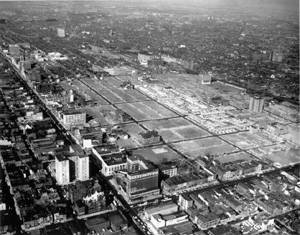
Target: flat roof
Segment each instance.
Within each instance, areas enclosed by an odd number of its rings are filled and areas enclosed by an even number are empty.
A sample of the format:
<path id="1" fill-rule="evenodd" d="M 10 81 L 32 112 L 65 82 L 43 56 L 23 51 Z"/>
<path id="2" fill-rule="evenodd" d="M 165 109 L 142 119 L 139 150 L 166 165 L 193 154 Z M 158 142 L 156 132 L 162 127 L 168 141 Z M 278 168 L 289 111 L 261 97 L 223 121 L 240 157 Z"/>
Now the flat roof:
<path id="1" fill-rule="evenodd" d="M 115 165 L 127 163 L 127 158 L 125 154 L 120 152 L 121 153 L 115 153 L 103 156 L 102 157 L 103 160 L 107 165 L 112 166 L 110 165 Z"/>
<path id="2" fill-rule="evenodd" d="M 66 115 L 83 114 L 86 114 L 86 112 L 82 110 L 70 109 L 67 110 L 63 110 L 63 114 Z"/>
<path id="3" fill-rule="evenodd" d="M 119 147 L 117 145 L 111 144 L 107 144 L 109 145 L 103 145 L 95 146 L 94 148 L 97 152 L 97 153 L 101 155 L 104 154 L 108 154 L 119 153 L 120 151 Z"/>

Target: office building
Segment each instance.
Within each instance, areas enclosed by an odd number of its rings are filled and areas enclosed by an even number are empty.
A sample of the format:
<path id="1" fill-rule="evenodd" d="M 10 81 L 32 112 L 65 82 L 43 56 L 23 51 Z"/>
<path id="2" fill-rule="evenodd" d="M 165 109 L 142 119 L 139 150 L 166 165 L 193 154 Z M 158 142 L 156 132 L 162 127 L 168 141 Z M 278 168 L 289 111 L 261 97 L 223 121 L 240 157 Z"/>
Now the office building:
<path id="1" fill-rule="evenodd" d="M 117 183 L 119 184 L 126 195 L 128 203 L 134 203 L 143 202 L 151 198 L 154 198 L 160 195 L 159 189 L 158 178 L 159 174 L 158 169 L 151 167 L 147 166 L 143 160 L 138 156 L 131 156 L 127 158 L 127 170 L 122 170 L 117 173 L 116 176 Z"/>
<path id="2" fill-rule="evenodd" d="M 63 28 L 57 28 L 57 36 L 59 37 L 63 37 L 61 38 L 65 37 L 65 29 Z"/>
<path id="3" fill-rule="evenodd" d="M 79 110 L 67 110 L 62 112 L 61 117 L 64 125 L 66 129 L 70 129 L 73 127 L 79 127 L 84 125 L 85 123 L 86 125 L 86 113 Z"/>
<path id="4" fill-rule="evenodd" d="M 58 184 L 61 185 L 69 184 L 70 182 L 70 168 L 69 159 L 66 157 L 62 155 L 57 155 L 55 159 L 55 177 Z"/>
<path id="5" fill-rule="evenodd" d="M 126 195 L 125 199 L 127 199 L 128 203 L 136 203 L 143 202 L 148 200 L 153 199 L 160 195 L 160 191 L 158 187 L 158 169 L 148 169 L 136 172 L 126 172 L 121 171 L 116 174 L 118 184 L 119 184 Z"/>
<path id="6" fill-rule="evenodd" d="M 254 112 L 255 112 L 259 113 L 263 111 L 264 103 L 264 99 L 258 96 L 252 96 L 250 97 L 249 106 L 249 111 Z"/>
<path id="7" fill-rule="evenodd" d="M 106 176 L 110 176 L 114 174 L 114 172 L 121 170 L 126 170 L 127 168 L 127 158 L 125 154 L 121 152 L 118 148 L 112 149 L 110 150 L 105 147 L 101 146 L 97 146 L 97 147 L 92 148 L 92 151 L 95 156 L 99 161 L 101 165 L 101 170 L 102 174 Z"/>

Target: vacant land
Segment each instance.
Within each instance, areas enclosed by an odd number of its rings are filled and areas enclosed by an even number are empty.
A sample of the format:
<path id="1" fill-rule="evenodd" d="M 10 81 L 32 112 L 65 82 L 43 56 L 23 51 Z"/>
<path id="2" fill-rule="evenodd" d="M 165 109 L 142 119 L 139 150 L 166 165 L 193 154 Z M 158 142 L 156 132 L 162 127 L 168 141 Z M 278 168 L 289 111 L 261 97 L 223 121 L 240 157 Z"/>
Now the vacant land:
<path id="1" fill-rule="evenodd" d="M 136 150 L 133 151 L 133 154 L 137 154 L 142 156 L 147 160 L 152 162 L 155 164 L 160 164 L 165 161 L 172 160 L 181 159 L 182 157 L 166 145 L 161 145 L 163 146 L 148 147 Z"/>
<path id="2" fill-rule="evenodd" d="M 122 131 L 127 132 L 130 137 L 128 139 L 124 139 L 120 138 L 117 142 L 120 147 L 123 147 L 128 149 L 133 148 L 140 147 L 142 146 L 138 140 L 139 139 L 141 138 L 139 134 L 140 133 L 144 131 L 144 129 L 137 124 L 133 123 L 129 123 L 131 124 L 122 124 L 118 125 Z"/>
<path id="3" fill-rule="evenodd" d="M 275 143 L 274 141 L 273 141 L 269 138 L 261 133 L 257 133 L 253 134 L 249 132 L 240 132 L 240 133 L 224 135 L 224 136 L 221 137 L 242 149 L 249 149 L 261 147 L 271 145 Z"/>
<path id="4" fill-rule="evenodd" d="M 160 119 L 174 117 L 178 116 L 173 112 L 165 108 L 161 105 L 153 101 L 146 101 L 144 102 L 138 102 L 132 103 L 118 104 L 117 107 L 124 111 L 126 113 L 133 117 L 134 119 L 138 121 L 142 121 Z"/>
<path id="5" fill-rule="evenodd" d="M 300 149 L 290 149 L 292 150 L 284 151 L 279 151 L 273 152 L 269 154 L 265 154 L 263 157 L 263 158 L 268 159 L 274 162 L 275 163 L 282 165 L 280 166 L 285 166 L 289 165 L 298 164 L 300 163 Z"/>
<path id="6" fill-rule="evenodd" d="M 90 100 L 92 100 L 94 104 L 95 103 L 101 105 L 105 105 L 109 103 L 98 94 L 82 83 L 79 81 L 75 80 L 73 81 L 68 83 L 66 82 L 62 82 L 61 84 L 62 86 L 66 91 L 73 90 L 76 95 L 76 93 L 78 94 L 85 99 Z"/>
<path id="7" fill-rule="evenodd" d="M 220 139 L 216 137 L 209 137 L 207 138 L 199 139 L 187 141 L 184 141 L 177 143 L 172 144 L 176 149 L 188 157 L 188 158 L 195 159 L 201 156 L 203 156 L 209 153 L 210 154 L 221 154 L 233 152 L 237 150 L 234 146 L 228 144 Z"/>
<path id="8" fill-rule="evenodd" d="M 237 152 L 235 153 L 231 153 L 219 156 L 214 158 L 216 160 L 220 161 L 222 163 L 229 163 L 236 164 L 236 162 L 241 163 L 238 161 L 242 161 L 244 160 L 249 161 L 254 159 L 252 158 L 250 154 L 243 152 Z"/>
<path id="9" fill-rule="evenodd" d="M 109 125 L 113 125 L 123 123 L 127 123 L 132 121 L 126 120 L 125 121 L 123 117 L 122 119 L 122 112 L 111 105 L 95 105 L 97 106 L 89 107 L 85 107 L 84 109 L 87 113 L 87 115 L 91 117 L 102 126 Z"/>
<path id="10" fill-rule="evenodd" d="M 84 82 L 97 91 L 100 95 L 104 97 L 112 103 L 117 103 L 132 102 L 149 100 L 149 98 L 143 95 L 143 94 L 138 91 L 134 89 L 128 89 L 126 90 L 122 88 L 121 87 L 122 82 L 114 78 L 110 77 L 107 77 L 102 80 L 92 78 L 88 78 L 84 79 Z"/>
<path id="11" fill-rule="evenodd" d="M 197 126 L 187 120 L 183 118 L 179 117 L 179 118 L 166 119 L 162 120 L 158 120 L 143 122 L 142 124 L 148 129 L 153 130 L 157 130 L 166 142 L 170 142 L 187 140 L 197 138 L 208 136 L 209 136 L 209 133 Z"/>
<path id="12" fill-rule="evenodd" d="M 216 82 L 209 85 L 205 85 L 201 84 L 200 80 L 198 75 L 182 74 L 167 73 L 163 74 L 157 75 L 158 80 L 165 86 L 171 86 L 172 88 L 191 96 L 195 97 L 202 102 L 206 103 L 210 98 L 215 97 L 221 97 L 226 100 L 228 100 L 230 104 L 236 107 L 243 108 L 247 108 L 249 103 L 249 96 L 243 93 L 242 90 L 220 82 Z"/>

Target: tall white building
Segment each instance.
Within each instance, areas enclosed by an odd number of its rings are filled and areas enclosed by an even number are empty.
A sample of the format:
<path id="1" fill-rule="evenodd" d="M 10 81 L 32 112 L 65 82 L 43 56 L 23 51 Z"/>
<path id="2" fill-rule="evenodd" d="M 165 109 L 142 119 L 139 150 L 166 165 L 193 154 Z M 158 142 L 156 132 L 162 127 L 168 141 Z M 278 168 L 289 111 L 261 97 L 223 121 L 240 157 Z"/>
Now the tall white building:
<path id="1" fill-rule="evenodd" d="M 85 155 L 81 155 L 77 156 L 77 155 L 70 156 L 68 157 L 64 155 L 61 155 L 56 157 L 55 162 L 55 176 L 56 180 L 59 185 L 65 185 L 75 180 L 84 181 L 89 180 L 89 156 Z"/>
<path id="2" fill-rule="evenodd" d="M 252 96 L 250 97 L 249 106 L 249 111 L 254 112 L 262 112 L 264 107 L 264 99 L 258 96 Z"/>
<path id="3" fill-rule="evenodd" d="M 69 102 L 72 103 L 74 102 L 74 93 L 72 89 L 69 91 Z"/>
<path id="4" fill-rule="evenodd" d="M 81 181 L 85 181 L 89 179 L 89 157 L 84 155 L 85 156 L 79 156 L 77 159 L 76 179 Z"/>
<path id="5" fill-rule="evenodd" d="M 65 29 L 63 28 L 57 28 L 57 36 L 60 37 L 65 37 Z"/>
<path id="6" fill-rule="evenodd" d="M 70 168 L 69 159 L 63 156 L 57 156 L 55 159 L 55 177 L 58 184 L 61 185 L 69 184 L 70 182 Z"/>

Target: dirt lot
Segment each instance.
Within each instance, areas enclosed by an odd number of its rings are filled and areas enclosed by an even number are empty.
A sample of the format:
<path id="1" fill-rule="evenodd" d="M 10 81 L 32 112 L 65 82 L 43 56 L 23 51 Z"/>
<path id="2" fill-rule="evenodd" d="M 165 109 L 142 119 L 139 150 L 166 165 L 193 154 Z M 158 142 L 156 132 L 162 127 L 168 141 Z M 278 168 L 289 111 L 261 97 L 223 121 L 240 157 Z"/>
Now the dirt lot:
<path id="1" fill-rule="evenodd" d="M 145 159 L 150 161 L 154 163 L 155 164 L 159 164 L 164 161 L 167 160 L 174 160 L 183 158 L 174 151 L 167 146 L 166 145 L 162 145 L 160 146 L 144 148 L 136 150 L 133 151 L 133 154 L 138 154 L 144 157 Z"/>
<path id="2" fill-rule="evenodd" d="M 186 120 L 185 119 L 180 117 L 181 118 L 176 118 L 160 120 L 157 120 L 145 122 L 142 123 L 145 127 L 151 130 L 157 130 L 166 142 L 180 141 L 185 140 L 203 137 L 210 135 L 206 131 Z"/>
<path id="3" fill-rule="evenodd" d="M 165 118 L 176 117 L 177 115 L 171 111 L 165 108 L 161 105 L 153 101 L 147 101 L 143 102 L 128 103 L 120 104 L 116 106 L 131 116 L 136 120 L 139 121 L 160 119 Z"/>
<path id="4" fill-rule="evenodd" d="M 184 154 L 188 157 L 192 159 L 194 159 L 200 156 L 202 156 L 208 153 L 213 154 L 220 154 L 233 152 L 237 150 L 235 147 L 230 145 L 216 137 L 207 137 L 209 138 L 198 139 L 196 140 L 184 141 L 177 143 L 172 144 L 177 150 Z"/>

